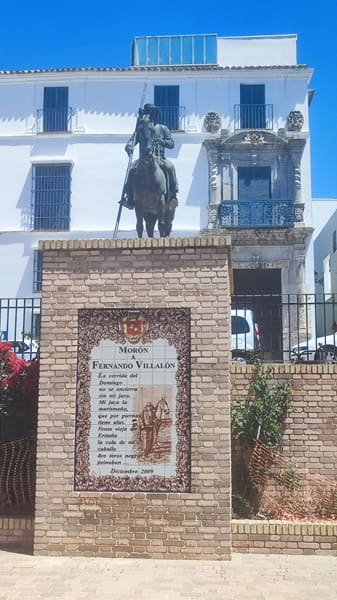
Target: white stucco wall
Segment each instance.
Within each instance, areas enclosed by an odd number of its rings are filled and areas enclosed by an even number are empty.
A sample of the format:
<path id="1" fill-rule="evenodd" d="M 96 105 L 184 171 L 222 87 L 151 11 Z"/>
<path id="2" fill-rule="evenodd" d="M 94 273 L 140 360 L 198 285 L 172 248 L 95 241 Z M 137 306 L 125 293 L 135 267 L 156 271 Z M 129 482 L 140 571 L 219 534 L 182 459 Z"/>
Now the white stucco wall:
<path id="1" fill-rule="evenodd" d="M 218 57 L 218 64 L 225 66 L 239 66 L 284 65 L 297 65 L 297 53 L 296 49 L 297 37 L 294 33 L 293 35 L 258 36 L 240 37 L 219 37 L 217 41 Z"/>
<path id="2" fill-rule="evenodd" d="M 323 280 L 326 267 L 330 274 L 325 273 L 325 287 L 324 291 L 327 293 L 337 293 L 337 250 L 333 250 L 333 234 L 335 231 L 337 236 L 337 198 L 328 200 L 317 200 L 313 201 L 313 208 L 314 222 L 316 226 L 314 238 L 315 269 L 319 280 Z M 318 283 L 317 291 L 323 291 L 322 283 Z"/>
<path id="3" fill-rule="evenodd" d="M 180 106 L 185 107 L 185 132 L 173 132 L 176 147 L 165 154 L 175 164 L 179 185 L 179 203 L 174 222 L 174 235 L 192 235 L 207 227 L 209 177 L 206 151 L 202 143 L 207 135 L 203 128 L 204 116 L 211 111 L 221 114 L 222 128 L 234 132 L 234 105 L 240 103 L 240 83 L 265 84 L 266 103 L 273 105 L 274 133 L 285 126 L 289 110 L 300 110 L 304 117 L 303 136 L 308 138 L 309 124 L 307 90 L 312 71 L 308 69 L 264 69 L 160 71 L 87 71 L 14 74 L 0 74 L 0 182 L 2 210 L 0 225 L 0 297 L 32 295 L 33 252 L 40 239 L 71 237 L 99 237 L 112 236 L 128 160 L 124 147 L 135 127 L 137 112 L 145 84 L 147 85 L 145 102 L 153 102 L 154 85 L 180 85 Z M 71 169 L 71 232 L 30 232 L 30 221 L 32 198 L 32 168 L 35 163 L 69 162 Z M 237 65 L 296 65 L 296 35 L 257 38 L 219 39 L 219 53 L 223 52 L 227 61 L 232 52 Z M 69 86 L 69 105 L 74 111 L 72 133 L 52 134 L 37 134 L 36 114 L 43 106 L 43 91 L 45 86 Z M 301 165 L 302 199 L 306 205 L 305 214 L 306 225 L 311 226 L 310 142 L 307 138 Z M 135 212 L 123 209 L 120 225 L 121 235 L 135 236 Z"/>

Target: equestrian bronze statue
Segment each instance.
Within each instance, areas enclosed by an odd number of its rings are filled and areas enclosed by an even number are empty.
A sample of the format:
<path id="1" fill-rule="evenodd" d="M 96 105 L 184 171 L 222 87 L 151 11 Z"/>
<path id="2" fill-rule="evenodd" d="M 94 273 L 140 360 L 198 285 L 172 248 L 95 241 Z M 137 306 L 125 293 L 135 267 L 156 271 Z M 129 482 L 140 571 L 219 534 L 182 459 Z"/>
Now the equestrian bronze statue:
<path id="1" fill-rule="evenodd" d="M 178 206 L 177 196 L 178 188 L 175 170 L 173 164 L 165 158 L 164 148 L 174 148 L 174 142 L 171 132 L 167 126 L 158 123 L 159 109 L 151 104 L 145 104 L 144 108 L 140 110 L 135 133 L 129 141 L 125 149 L 129 156 L 133 151 L 135 145 L 139 144 L 139 159 L 133 162 L 130 168 L 124 189 L 123 205 L 130 209 L 135 209 L 136 217 L 136 228 L 139 239 L 143 236 L 144 222 L 148 237 L 153 237 L 156 223 L 158 223 L 159 237 L 166 237 L 170 235 L 176 207 Z"/>

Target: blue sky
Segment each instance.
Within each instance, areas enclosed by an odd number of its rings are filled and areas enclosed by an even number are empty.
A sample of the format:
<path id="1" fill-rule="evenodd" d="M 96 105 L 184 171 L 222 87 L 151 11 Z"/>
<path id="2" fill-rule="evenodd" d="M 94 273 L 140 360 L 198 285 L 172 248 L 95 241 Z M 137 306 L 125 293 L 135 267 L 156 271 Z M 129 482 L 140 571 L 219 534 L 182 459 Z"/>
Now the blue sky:
<path id="1" fill-rule="evenodd" d="M 316 90 L 310 111 L 311 127 L 312 187 L 313 197 L 337 197 L 337 154 L 336 150 L 337 136 L 337 0 L 323 0 L 322 4 L 313 4 L 303 0 L 285 0 L 275 3 L 257 0 L 253 3 L 246 0 L 228 3 L 220 0 L 208 0 L 203 3 L 197 0 L 172 0 L 165 2 L 149 0 L 143 3 L 134 1 L 124 2 L 117 0 L 96 0 L 96 2 L 60 0 L 51 2 L 17 0 L 2 6 L 0 28 L 0 69 L 27 69 L 90 66 L 130 66 L 131 40 L 137 35 L 150 35 L 196 33 L 216 33 L 222 36 L 296 33 L 298 37 L 298 61 L 316 69 L 310 86 Z"/>

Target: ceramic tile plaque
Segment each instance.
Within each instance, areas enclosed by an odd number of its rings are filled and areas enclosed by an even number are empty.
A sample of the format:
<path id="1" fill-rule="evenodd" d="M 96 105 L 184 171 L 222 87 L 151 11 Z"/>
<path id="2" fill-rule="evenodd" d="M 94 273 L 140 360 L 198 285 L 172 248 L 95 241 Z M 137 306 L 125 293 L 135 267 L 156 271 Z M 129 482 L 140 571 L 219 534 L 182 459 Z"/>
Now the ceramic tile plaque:
<path id="1" fill-rule="evenodd" d="M 91 309 L 79 311 L 77 400 L 75 458 L 75 491 L 122 491 L 189 492 L 190 485 L 190 309 Z"/>

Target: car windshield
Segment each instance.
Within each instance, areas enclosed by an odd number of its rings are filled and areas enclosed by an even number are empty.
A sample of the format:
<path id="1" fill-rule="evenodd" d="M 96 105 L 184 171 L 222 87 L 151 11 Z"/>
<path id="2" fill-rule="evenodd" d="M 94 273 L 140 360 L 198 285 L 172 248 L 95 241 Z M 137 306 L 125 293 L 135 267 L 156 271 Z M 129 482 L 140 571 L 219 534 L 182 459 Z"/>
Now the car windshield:
<path id="1" fill-rule="evenodd" d="M 232 316 L 231 318 L 231 322 L 232 334 L 244 334 L 249 333 L 250 330 L 249 325 L 246 319 L 242 317 L 238 316 Z"/>

